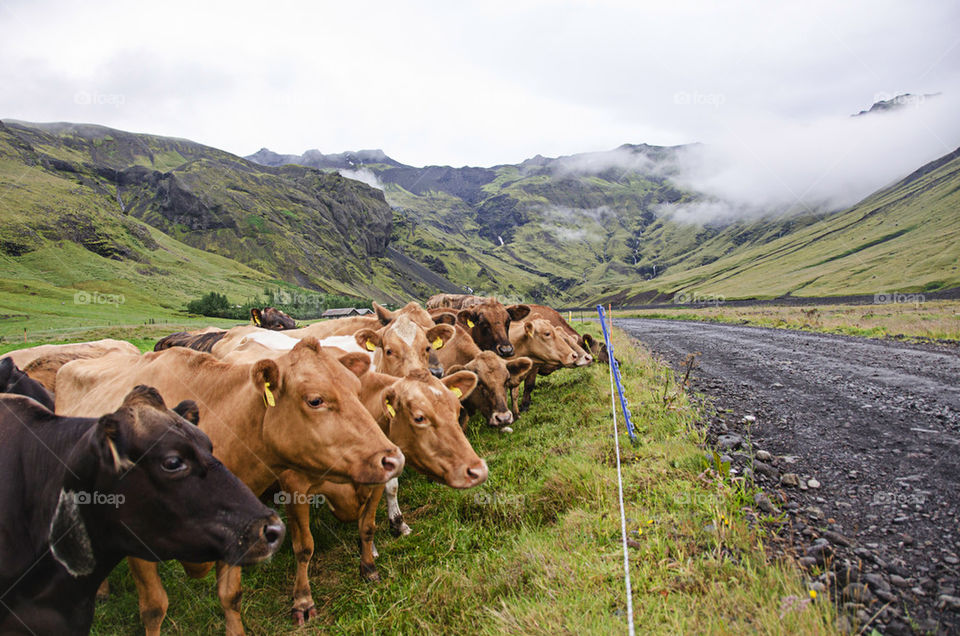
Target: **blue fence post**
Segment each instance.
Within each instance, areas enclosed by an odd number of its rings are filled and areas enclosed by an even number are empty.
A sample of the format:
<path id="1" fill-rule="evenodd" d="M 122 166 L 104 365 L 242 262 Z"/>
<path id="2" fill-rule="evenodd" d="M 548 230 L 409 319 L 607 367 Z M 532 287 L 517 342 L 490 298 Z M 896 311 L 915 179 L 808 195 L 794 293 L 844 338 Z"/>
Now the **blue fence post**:
<path id="1" fill-rule="evenodd" d="M 621 380 L 619 367 L 614 354 L 614 349 L 608 329 L 605 312 L 603 306 L 598 304 L 597 309 L 608 354 L 609 360 L 616 386 L 625 422 L 626 422 L 628 434 L 632 443 L 637 444 L 638 441 L 627 404 Z"/>

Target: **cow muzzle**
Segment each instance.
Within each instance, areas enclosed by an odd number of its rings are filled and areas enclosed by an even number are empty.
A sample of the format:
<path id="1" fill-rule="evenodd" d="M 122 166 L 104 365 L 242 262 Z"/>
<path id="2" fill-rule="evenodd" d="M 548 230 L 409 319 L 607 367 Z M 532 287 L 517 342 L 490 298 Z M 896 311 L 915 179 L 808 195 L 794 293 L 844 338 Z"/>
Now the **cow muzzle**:
<path id="1" fill-rule="evenodd" d="M 250 525 L 237 546 L 241 553 L 229 561 L 237 565 L 251 565 L 269 558 L 279 549 L 285 536 L 285 526 L 275 512 L 268 517 L 260 519 Z"/>
<path id="2" fill-rule="evenodd" d="M 400 475 L 405 465 L 405 456 L 399 448 L 395 446 L 372 455 L 366 463 L 368 468 L 365 474 L 357 475 L 354 479 L 357 483 L 366 484 L 380 484 Z"/>
<path id="3" fill-rule="evenodd" d="M 593 357 L 589 354 L 585 354 L 579 358 L 577 362 L 577 366 L 587 366 L 593 363 Z"/>
<path id="4" fill-rule="evenodd" d="M 508 357 L 514 355 L 514 347 L 510 344 L 506 344 L 504 345 L 497 345 L 496 350 L 499 356 L 504 357 Z"/>
<path id="5" fill-rule="evenodd" d="M 491 416 L 489 422 L 489 426 L 500 427 L 512 424 L 514 421 L 514 417 L 511 411 L 507 410 L 506 411 L 494 412 Z"/>

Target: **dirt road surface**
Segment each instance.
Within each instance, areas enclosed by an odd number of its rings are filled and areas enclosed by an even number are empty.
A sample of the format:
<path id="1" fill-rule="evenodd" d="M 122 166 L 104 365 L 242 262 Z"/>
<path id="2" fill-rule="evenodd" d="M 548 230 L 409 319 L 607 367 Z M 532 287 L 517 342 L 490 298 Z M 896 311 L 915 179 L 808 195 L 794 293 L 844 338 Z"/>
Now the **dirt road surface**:
<path id="1" fill-rule="evenodd" d="M 956 347 L 912 344 L 796 331 L 721 324 L 645 319 L 621 319 L 614 322 L 677 369 L 689 353 L 699 353 L 691 389 L 708 397 L 718 412 L 709 418 L 708 438 L 732 459 L 734 468 L 756 480 L 784 520 L 781 531 L 813 582 L 829 587 L 843 610 L 842 627 L 860 627 L 866 622 L 882 633 L 960 633 L 960 352 Z"/>

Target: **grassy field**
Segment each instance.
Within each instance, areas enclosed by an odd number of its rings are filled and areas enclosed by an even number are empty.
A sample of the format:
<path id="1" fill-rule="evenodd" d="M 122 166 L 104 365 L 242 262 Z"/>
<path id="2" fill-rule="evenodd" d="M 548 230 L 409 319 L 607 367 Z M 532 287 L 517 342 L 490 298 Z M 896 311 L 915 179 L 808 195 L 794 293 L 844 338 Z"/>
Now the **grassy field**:
<path id="1" fill-rule="evenodd" d="M 523 416 L 512 435 L 497 435 L 474 420 L 468 433 L 475 450 L 489 462 L 490 478 L 480 489 L 459 492 L 428 482 L 411 471 L 405 472 L 399 500 L 414 534 L 401 539 L 390 536 L 381 512 L 377 543 L 382 584 L 370 585 L 360 581 L 356 524 L 341 524 L 325 509 L 315 508 L 313 531 L 318 546 L 310 573 L 319 618 L 299 631 L 290 624 L 289 612 L 294 560 L 288 545 L 270 562 L 244 573 L 243 621 L 249 633 L 477 633 L 592 634 L 625 633 L 625 597 L 607 366 L 595 366 L 540 378 L 532 410 Z M 712 471 L 703 451 L 698 412 L 670 371 L 618 332 L 616 342 L 628 396 L 641 441 L 635 448 L 622 436 L 624 480 L 636 627 L 641 634 L 834 633 L 834 605 L 822 595 L 813 602 L 795 565 L 767 557 L 768 520 L 756 520 L 751 488 L 723 471 Z M 164 634 L 222 634 L 223 622 L 211 575 L 201 580 L 190 580 L 174 562 L 160 568 L 171 600 Z M 142 634 L 135 590 L 124 563 L 111 575 L 112 597 L 98 606 L 93 634 Z M 153 326 L 126 333 L 143 349 L 150 349 Z"/>
<path id="2" fill-rule="evenodd" d="M 807 330 L 869 337 L 948 341 L 960 341 L 960 301 L 926 301 L 863 305 L 783 306 L 758 306 L 736 307 L 719 304 L 706 304 L 675 309 L 627 310 L 614 312 L 616 317 L 658 318 L 732 323 L 768 327 Z"/>

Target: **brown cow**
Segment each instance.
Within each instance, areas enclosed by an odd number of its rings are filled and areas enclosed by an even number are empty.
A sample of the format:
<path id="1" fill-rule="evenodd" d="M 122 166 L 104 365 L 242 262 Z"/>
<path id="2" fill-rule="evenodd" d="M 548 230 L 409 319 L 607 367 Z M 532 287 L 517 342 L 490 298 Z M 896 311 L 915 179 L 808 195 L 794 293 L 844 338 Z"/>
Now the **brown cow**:
<path id="1" fill-rule="evenodd" d="M 592 359 L 601 362 L 608 363 L 606 348 L 605 344 L 596 340 L 589 334 L 581 334 L 571 327 L 559 312 L 549 306 L 531 304 L 529 316 L 533 318 L 542 318 L 560 329 L 569 336 L 575 338 L 579 347 L 590 355 Z"/>
<path id="2" fill-rule="evenodd" d="M 154 388 L 137 386 L 121 400 L 120 409 L 97 418 L 61 417 L 23 396 L 0 396 L 0 465 L 9 468 L 0 485 L 0 586 L 4 597 L 0 614 L 0 633 L 78 635 L 90 632 L 97 586 L 127 554 L 150 559 L 222 559 L 235 564 L 251 564 L 270 557 L 282 544 L 284 528 L 276 514 L 264 505 L 211 454 L 211 442 L 195 425 L 196 404 L 186 400 L 170 411 Z"/>
<path id="3" fill-rule="evenodd" d="M 465 428 L 470 415 L 479 410 L 489 426 L 495 427 L 506 433 L 512 432 L 510 426 L 514 421 L 514 416 L 508 405 L 508 391 L 519 384 L 532 365 L 532 360 L 523 356 L 506 361 L 490 351 L 482 351 L 473 341 L 468 332 L 458 325 L 456 335 L 451 342 L 438 352 L 438 357 L 448 375 L 464 369 L 473 372 L 478 376 L 478 386 L 463 403 L 465 407 L 461 414 L 461 425 Z"/>
<path id="4" fill-rule="evenodd" d="M 468 308 L 460 309 L 457 314 L 457 324 L 465 328 L 470 334 L 474 341 L 481 349 L 493 351 L 502 357 L 513 357 L 514 349 L 509 337 L 511 322 L 523 320 L 529 314 L 529 307 L 523 304 L 513 305 L 506 307 L 496 300 L 491 298 L 480 298 L 480 302 L 472 305 Z M 441 308 L 431 310 L 431 313 L 445 311 Z"/>
<path id="5" fill-rule="evenodd" d="M 371 303 L 376 314 L 372 316 L 356 316 L 323 321 L 312 324 L 287 334 L 296 337 L 305 337 L 310 336 L 321 339 L 333 336 L 351 335 L 362 329 L 378 330 L 388 325 L 401 316 L 405 316 L 425 330 L 440 324 L 456 324 L 456 315 L 452 312 L 437 312 L 436 317 L 425 310 L 417 303 L 412 301 L 402 308 L 392 312 L 376 303 Z"/>
<path id="6" fill-rule="evenodd" d="M 133 354 L 139 354 L 139 349 L 127 341 L 111 339 L 103 339 L 97 341 L 57 345 L 41 345 L 9 352 L 0 357 L 0 359 L 10 357 L 20 369 L 24 369 L 30 362 L 37 358 L 53 354 L 74 353 L 82 352 L 91 357 L 99 357 L 110 351 L 118 350 Z"/>
<path id="7" fill-rule="evenodd" d="M 253 324 L 264 329 L 275 330 L 291 330 L 297 327 L 296 322 L 293 318 L 284 312 L 273 307 L 266 307 L 261 309 L 257 308 L 251 308 L 250 313 Z"/>
<path id="8" fill-rule="evenodd" d="M 294 469 L 321 478 L 365 484 L 382 484 L 401 472 L 405 459 L 397 446 L 386 437 L 358 397 L 361 376 L 369 367 L 369 357 L 351 353 L 338 359 L 320 347 L 315 339 L 303 339 L 289 352 L 249 364 L 229 364 L 206 354 L 182 348 L 136 356 L 116 353 L 97 359 L 71 361 L 60 370 L 57 380 L 57 409 L 65 414 L 103 413 L 118 403 L 126 389 L 147 379 L 171 400 L 194 399 L 200 407 L 201 426 L 213 443 L 217 457 L 257 495 L 265 491 L 285 470 Z M 155 563 L 133 560 L 129 561 L 140 595 L 140 611 L 148 635 L 157 635 L 168 603 Z M 229 635 L 244 633 L 239 613 L 240 569 L 218 563 L 217 570 L 218 591 Z M 213 565 L 193 566 L 187 572 L 202 577 Z"/>
<path id="9" fill-rule="evenodd" d="M 402 379 L 370 371 L 362 376 L 361 396 L 364 404 L 384 431 L 403 451 L 409 465 L 431 478 L 454 488 L 472 488 L 487 478 L 487 465 L 475 453 L 458 425 L 460 399 L 470 394 L 478 381 L 472 373 L 462 372 L 438 380 L 421 368 Z M 382 495 L 386 492 L 388 517 L 394 535 L 409 534 L 410 530 L 403 520 L 397 500 L 398 483 L 396 478 L 375 487 L 336 484 L 319 480 L 295 471 L 286 471 L 281 476 L 281 492 L 275 501 L 286 504 L 297 568 L 294 590 L 293 619 L 299 625 L 316 615 L 308 575 L 308 569 L 314 546 L 309 523 L 310 506 L 307 494 L 323 494 L 336 517 L 342 521 L 358 521 L 360 534 L 361 574 L 367 580 L 380 580 L 374 562 L 376 552 L 373 541 L 376 524 L 376 510 Z"/>
<path id="10" fill-rule="evenodd" d="M 511 340 L 514 343 L 517 355 L 523 355 L 530 358 L 534 364 L 530 371 L 526 374 L 523 401 L 518 407 L 518 391 L 515 387 L 512 391 L 514 416 L 518 416 L 520 411 L 528 409 L 530 404 L 537 374 L 540 366 L 572 367 L 584 359 L 571 346 L 565 335 L 544 319 L 535 319 L 513 325 L 510 332 Z"/>

